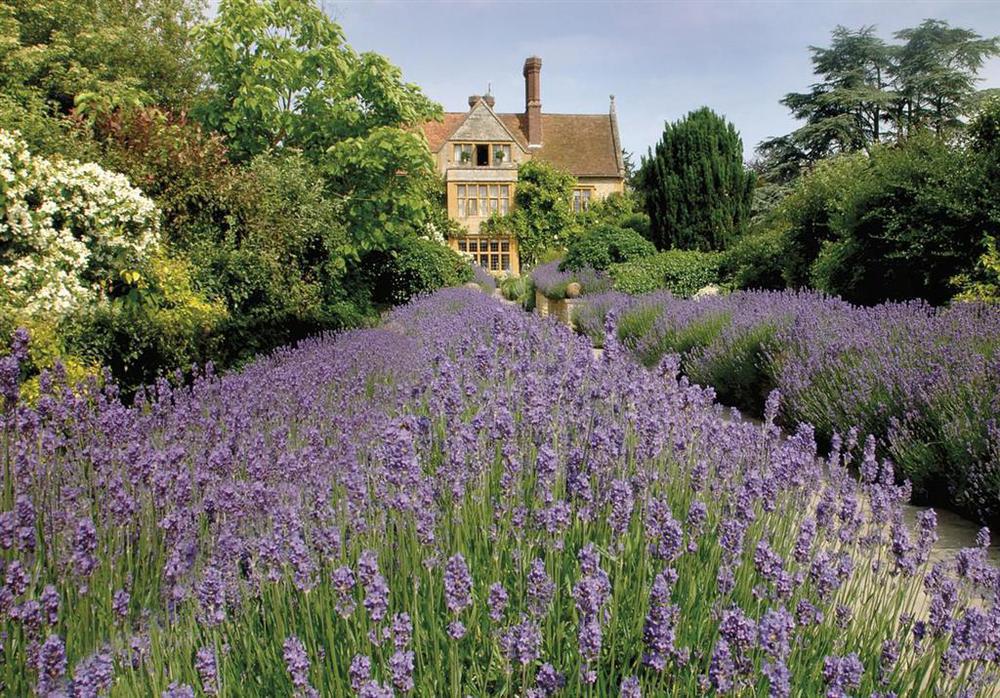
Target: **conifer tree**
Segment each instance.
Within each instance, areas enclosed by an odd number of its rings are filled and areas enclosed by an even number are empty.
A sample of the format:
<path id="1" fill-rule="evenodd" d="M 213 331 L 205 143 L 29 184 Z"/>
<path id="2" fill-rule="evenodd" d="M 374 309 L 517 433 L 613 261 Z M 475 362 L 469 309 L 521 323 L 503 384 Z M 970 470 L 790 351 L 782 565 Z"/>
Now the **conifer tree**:
<path id="1" fill-rule="evenodd" d="M 750 214 L 754 176 L 744 165 L 742 141 L 734 126 L 705 106 L 672 124 L 666 125 L 661 139 L 643 160 L 636 177 L 637 188 L 643 196 L 651 221 L 649 238 L 661 249 L 675 248 L 709 250 L 722 250 L 746 229 Z"/>

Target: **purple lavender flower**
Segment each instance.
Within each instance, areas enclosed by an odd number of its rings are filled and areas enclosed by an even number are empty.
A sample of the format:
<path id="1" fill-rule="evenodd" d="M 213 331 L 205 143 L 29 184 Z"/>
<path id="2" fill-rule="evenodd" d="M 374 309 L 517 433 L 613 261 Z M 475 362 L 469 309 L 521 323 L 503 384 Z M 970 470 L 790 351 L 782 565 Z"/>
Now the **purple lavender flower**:
<path id="1" fill-rule="evenodd" d="M 355 655 L 352 660 L 349 669 L 349 676 L 352 689 L 356 691 L 360 691 L 363 685 L 371 679 L 371 673 L 372 667 L 370 657 L 362 655 Z"/>
<path id="2" fill-rule="evenodd" d="M 796 540 L 794 551 L 794 559 L 801 564 L 805 563 L 809 558 L 810 551 L 816 532 L 816 521 L 811 517 L 807 517 L 801 522 L 798 536 Z"/>
<path id="3" fill-rule="evenodd" d="M 641 687 L 638 678 L 634 676 L 630 676 L 625 678 L 622 682 L 620 688 L 619 698 L 642 698 Z"/>
<path id="4" fill-rule="evenodd" d="M 115 615 L 120 618 L 126 618 L 128 615 L 129 607 L 131 599 L 129 592 L 123 589 L 115 591 L 112 598 L 112 609 Z"/>
<path id="5" fill-rule="evenodd" d="M 110 653 L 106 651 L 101 651 L 81 661 L 76 667 L 73 674 L 72 695 L 76 698 L 97 698 L 108 693 L 111 689 L 113 677 L 113 661 Z"/>
<path id="6" fill-rule="evenodd" d="M 672 569 L 656 576 L 651 589 L 649 607 L 643 631 L 647 651 L 643 657 L 643 662 L 657 671 L 664 671 L 670 658 L 677 654 L 675 643 L 675 627 L 679 612 L 679 607 L 671 603 L 671 589 L 678 576 Z"/>
<path id="7" fill-rule="evenodd" d="M 492 585 L 489 590 L 488 601 L 490 610 L 489 614 L 492 621 L 498 623 L 502 621 L 508 602 L 508 595 L 505 589 L 501 583 L 497 582 Z"/>
<path id="8" fill-rule="evenodd" d="M 395 615 L 392 622 L 392 629 L 393 643 L 397 650 L 405 649 L 411 641 L 413 628 L 411 619 L 408 613 L 403 612 Z"/>
<path id="9" fill-rule="evenodd" d="M 295 635 L 287 637 L 283 646 L 283 656 L 288 673 L 297 692 L 305 692 L 310 688 L 309 677 L 310 662 L 304 645 Z"/>
<path id="10" fill-rule="evenodd" d="M 471 604 L 472 579 L 464 558 L 461 554 L 456 554 L 449 559 L 445 567 L 444 576 L 445 595 L 447 608 L 453 614 L 459 614 Z"/>
<path id="11" fill-rule="evenodd" d="M 413 690 L 414 686 L 414 682 L 412 677 L 415 666 L 414 652 L 401 650 L 397 650 L 390 658 L 389 663 L 393 684 L 397 690 L 406 693 Z"/>
<path id="12" fill-rule="evenodd" d="M 40 602 L 45 614 L 45 620 L 48 625 L 54 626 L 58 621 L 59 616 L 60 598 L 58 593 L 54 586 L 47 585 L 40 596 Z"/>
<path id="13" fill-rule="evenodd" d="M 530 569 L 527 579 L 527 588 L 528 608 L 534 616 L 544 616 L 547 612 L 555 591 L 555 585 L 547 574 L 544 562 L 536 558 L 531 562 Z"/>
<path id="14" fill-rule="evenodd" d="M 213 647 L 207 645 L 198 649 L 195 658 L 195 668 L 198 673 L 201 683 L 203 693 L 208 696 L 215 696 L 218 692 L 218 671 L 215 651 Z"/>
<path id="15" fill-rule="evenodd" d="M 389 589 L 385 578 L 379 573 L 374 573 L 366 584 L 366 595 L 364 601 L 364 605 L 372 621 L 378 623 L 384 618 L 388 608 L 388 601 Z"/>
<path id="16" fill-rule="evenodd" d="M 374 681 L 369 681 L 360 687 L 358 691 L 358 698 L 394 698 L 393 689 L 389 686 L 379 684 Z"/>
<path id="17" fill-rule="evenodd" d="M 899 658 L 900 650 L 900 645 L 898 641 L 894 640 L 887 640 L 883 643 L 880 657 L 879 672 L 879 680 L 883 683 L 887 682 L 894 669 Z"/>
<path id="18" fill-rule="evenodd" d="M 734 607 L 724 611 L 719 630 L 722 637 L 727 643 L 727 647 L 735 652 L 735 661 L 742 671 L 746 669 L 750 651 L 756 644 L 758 636 L 758 631 L 755 622 L 750 618 L 738 607 Z M 785 622 L 785 618 L 780 618 L 776 622 Z"/>
<path id="19" fill-rule="evenodd" d="M 78 520 L 73 540 L 73 550 L 72 557 L 76 573 L 80 576 L 85 578 L 89 576 L 97 566 L 97 560 L 94 554 L 97 547 L 97 532 L 92 520 L 88 517 Z"/>
<path id="20" fill-rule="evenodd" d="M 779 575 L 783 570 L 783 559 L 773 551 L 766 540 L 762 539 L 757 544 L 754 555 L 754 561 L 757 572 L 766 580 L 772 582 L 776 581 Z"/>
<path id="21" fill-rule="evenodd" d="M 175 682 L 171 682 L 168 686 L 161 694 L 161 698 L 195 698 L 195 694 L 194 689 L 189 685 Z"/>
<path id="22" fill-rule="evenodd" d="M 762 672 L 769 682 L 769 698 L 788 698 L 791 694 L 791 675 L 787 666 L 784 661 L 779 659 L 773 663 L 764 662 L 762 666 Z"/>
<path id="23" fill-rule="evenodd" d="M 827 698 L 848 698 L 848 690 L 859 688 L 864 671 L 864 667 L 857 654 L 852 653 L 844 657 L 828 656 L 824 659 L 823 672 L 823 677 L 828 687 Z"/>
<path id="24" fill-rule="evenodd" d="M 768 656 L 782 659 L 788 656 L 790 649 L 789 641 L 795 626 L 795 621 L 785 608 L 780 608 L 776 610 L 768 610 L 761 618 L 758 625 L 760 645 Z"/>
<path id="25" fill-rule="evenodd" d="M 555 694 L 565 686 L 566 682 L 565 676 L 559 672 L 550 663 L 543 663 L 539 668 L 536 677 L 536 684 L 543 696 L 551 696 Z"/>
<path id="26" fill-rule="evenodd" d="M 38 655 L 38 682 L 37 693 L 42 696 L 59 691 L 61 681 L 66 673 L 67 664 L 65 646 L 61 638 L 56 635 L 50 635 L 41 646 Z"/>
<path id="27" fill-rule="evenodd" d="M 447 627 L 448 636 L 456 640 L 461 640 L 467 634 L 467 629 L 463 622 L 457 619 L 450 621 Z"/>
<path id="28" fill-rule="evenodd" d="M 513 664 L 529 665 L 538 659 L 542 638 L 540 628 L 533 619 L 522 619 L 521 623 L 510 628 L 500 635 L 500 645 L 509 661 Z"/>
<path id="29" fill-rule="evenodd" d="M 717 692 L 722 693 L 730 691 L 733 687 L 733 681 L 736 671 L 729 645 L 724 638 L 720 638 L 712 654 L 708 675 L 709 683 Z"/>

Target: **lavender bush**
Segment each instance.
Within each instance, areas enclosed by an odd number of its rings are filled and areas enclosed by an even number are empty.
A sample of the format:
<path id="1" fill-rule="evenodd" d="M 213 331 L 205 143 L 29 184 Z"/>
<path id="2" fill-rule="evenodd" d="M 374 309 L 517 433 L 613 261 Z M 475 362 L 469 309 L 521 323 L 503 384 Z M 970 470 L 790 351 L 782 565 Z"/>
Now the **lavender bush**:
<path id="1" fill-rule="evenodd" d="M 565 298 L 567 287 L 570 283 L 577 282 L 581 287 L 581 295 L 597 294 L 610 290 L 612 282 L 606 273 L 589 268 L 563 271 L 559 269 L 560 261 L 537 265 L 530 272 L 536 289 L 548 298 L 556 300 Z"/>
<path id="2" fill-rule="evenodd" d="M 689 301 L 660 293 L 635 298 L 616 294 L 594 298 L 593 308 L 578 310 L 579 328 L 597 343 L 604 343 L 604 317 L 614 315 L 618 338 L 648 366 L 655 366 L 666 353 L 680 353 L 683 373 L 693 381 L 713 387 L 722 402 L 762 415 L 769 390 L 778 389 L 783 396 L 781 418 L 789 426 L 803 421 L 813 425 L 824 444 L 856 427 L 862 436 L 875 435 L 879 451 L 897 464 L 900 477 L 911 478 L 920 498 L 935 497 L 982 520 L 997 522 L 1000 512 L 1000 310 L 969 302 L 938 310 L 919 301 L 858 308 L 836 298 L 809 292 L 743 292 Z"/>
<path id="3" fill-rule="evenodd" d="M 774 394 L 762 427 L 727 420 L 710 392 L 677 378 L 678 363 L 669 356 L 651 372 L 630 359 L 611 335 L 603 358 L 593 358 L 587 339 L 467 289 L 449 289 L 393 311 L 384 326 L 307 341 L 220 378 L 207 369 L 191 386 L 152 385 L 131 408 L 120 404 L 112 385 L 69 387 L 60 372 L 45 375 L 37 404 L 18 400 L 19 350 L 0 362 L 4 483 L 0 499 L 0 679 L 4 695 L 428 696 L 855 695 L 996 695 L 1000 654 L 1000 573 L 987 561 L 988 532 L 953 561 L 930 564 L 935 522 L 932 512 L 911 528 L 900 510 L 909 488 L 899 487 L 869 440 L 855 481 L 847 447 L 820 461 L 809 428 L 784 439 L 772 422 L 779 405 Z"/>

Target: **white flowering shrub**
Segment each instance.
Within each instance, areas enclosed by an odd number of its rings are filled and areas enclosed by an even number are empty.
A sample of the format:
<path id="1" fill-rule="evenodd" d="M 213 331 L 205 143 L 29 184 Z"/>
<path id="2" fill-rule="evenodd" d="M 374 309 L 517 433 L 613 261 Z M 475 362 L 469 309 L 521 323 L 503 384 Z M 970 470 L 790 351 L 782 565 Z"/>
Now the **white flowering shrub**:
<path id="1" fill-rule="evenodd" d="M 159 213 L 154 203 L 119 173 L 110 172 L 96 164 L 48 159 L 32 154 L 17 133 L 0 129 L 0 262 L 3 272 L 1 302 L 16 313 L 62 315 L 75 308 L 103 299 L 113 283 L 122 278 L 135 279 L 137 270 L 143 267 L 159 246 Z"/>

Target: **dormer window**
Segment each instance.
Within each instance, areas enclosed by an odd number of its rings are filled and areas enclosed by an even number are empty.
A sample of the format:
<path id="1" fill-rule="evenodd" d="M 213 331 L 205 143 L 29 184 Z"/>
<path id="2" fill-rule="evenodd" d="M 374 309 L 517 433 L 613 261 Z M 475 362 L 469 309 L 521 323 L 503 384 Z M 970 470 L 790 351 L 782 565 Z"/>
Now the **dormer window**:
<path id="1" fill-rule="evenodd" d="M 500 143 L 463 143 L 454 145 L 454 163 L 470 167 L 498 167 L 511 162 L 511 145 Z"/>

